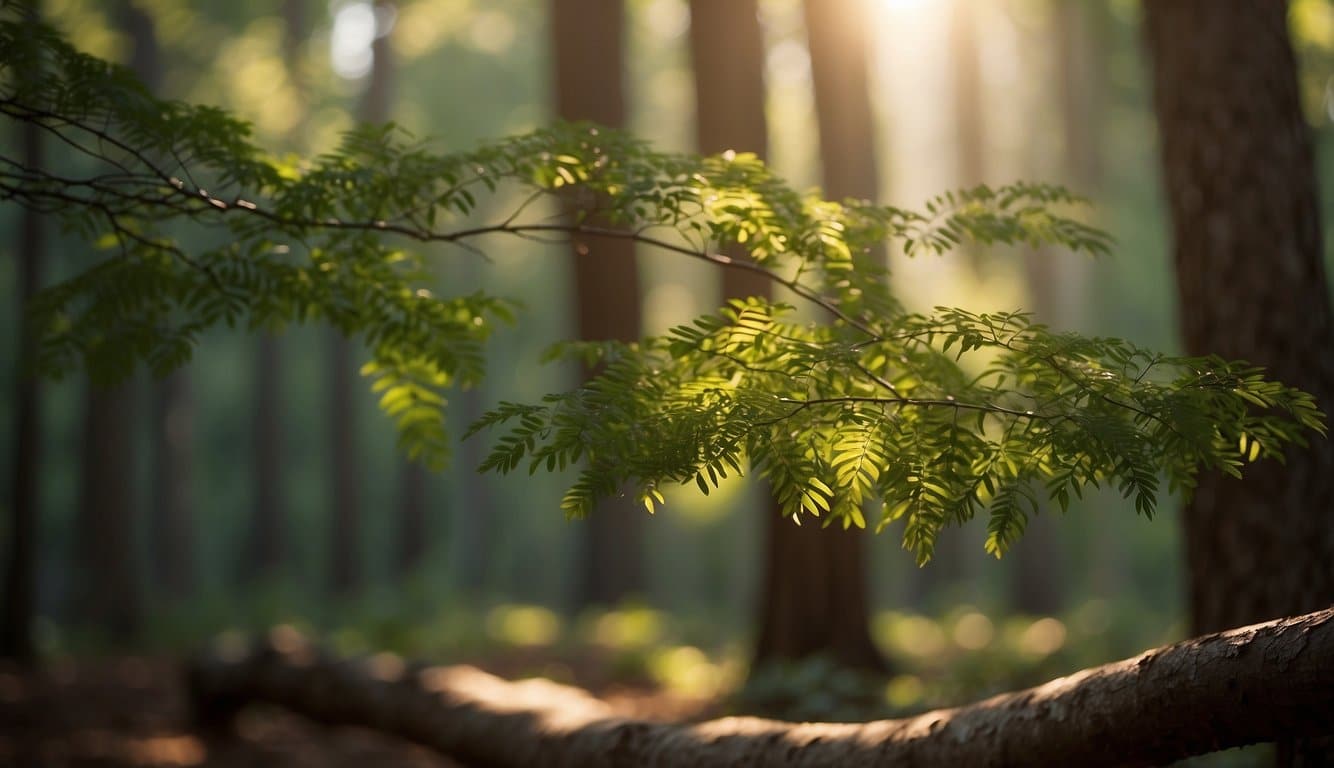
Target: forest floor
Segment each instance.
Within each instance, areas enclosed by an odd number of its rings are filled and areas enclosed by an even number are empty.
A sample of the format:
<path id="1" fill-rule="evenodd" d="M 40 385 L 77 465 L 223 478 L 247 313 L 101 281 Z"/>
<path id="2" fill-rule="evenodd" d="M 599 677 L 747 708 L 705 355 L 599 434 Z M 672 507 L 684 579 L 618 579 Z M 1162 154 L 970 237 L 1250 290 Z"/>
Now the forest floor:
<path id="1" fill-rule="evenodd" d="M 99 768 L 189 766 L 213 768 L 330 768 L 372 766 L 379 768 L 453 768 L 460 764 L 419 746 L 365 729 L 323 726 L 277 708 L 257 705 L 245 708 L 227 733 L 205 733 L 192 725 L 185 685 L 185 666 L 181 660 L 161 657 L 123 657 L 85 661 L 56 660 L 31 673 L 0 665 L 0 768 Z M 594 659 L 559 660 L 575 684 L 590 688 L 625 716 L 664 721 L 690 720 L 714 715 L 718 703 L 684 698 L 644 684 L 613 684 Z M 532 668 L 533 658 L 498 658 L 479 665 L 496 674 L 513 678 Z"/>

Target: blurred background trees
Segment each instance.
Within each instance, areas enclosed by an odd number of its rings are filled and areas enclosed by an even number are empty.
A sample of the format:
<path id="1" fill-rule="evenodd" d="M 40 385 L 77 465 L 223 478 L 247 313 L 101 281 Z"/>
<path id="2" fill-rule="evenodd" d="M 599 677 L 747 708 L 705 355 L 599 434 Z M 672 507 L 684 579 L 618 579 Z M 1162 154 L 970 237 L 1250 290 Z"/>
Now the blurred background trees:
<path id="1" fill-rule="evenodd" d="M 874 669 L 884 655 L 897 671 L 885 695 L 895 707 L 972 694 L 1154 645 L 1186 633 L 1182 530 L 1171 504 L 1149 525 L 1115 494 L 1093 497 L 998 565 L 983 554 L 981 528 L 967 526 L 921 577 L 892 533 L 876 538 L 783 523 L 747 482 L 731 482 L 706 498 L 685 487 L 652 519 L 627 508 L 569 524 L 559 516 L 560 477 L 500 480 L 472 474 L 480 446 L 463 444 L 443 474 L 404 469 L 390 430 L 354 373 L 362 350 L 345 344 L 332 371 L 323 330 L 300 328 L 254 340 L 241 333 L 212 333 L 186 373 L 86 397 L 77 382 L 42 383 L 40 401 L 21 364 L 21 323 L 0 337 L 0 381 L 17 395 L 0 420 L 7 439 L 4 543 L 32 562 L 36 650 L 50 654 L 98 648 L 138 630 L 138 643 L 179 645 L 229 626 L 291 621 L 330 630 L 347 647 L 389 646 L 420 655 L 455 653 L 471 644 L 543 647 L 577 635 L 604 644 L 633 668 L 707 688 L 733 676 L 753 650 L 783 659 L 821 650 Z M 890 253 L 896 291 L 910 307 L 1028 308 L 1054 324 L 1176 350 L 1182 301 L 1173 290 L 1167 200 L 1161 193 L 1149 60 L 1142 46 L 1140 4 L 1123 0 L 584 1 L 359 0 L 193 5 L 62 0 L 45 4 L 48 17 L 88 51 L 137 67 L 162 95 L 224 105 L 253 121 L 261 142 L 279 151 L 322 152 L 357 118 L 388 119 L 451 148 L 565 117 L 621 124 L 667 148 L 759 153 L 797 186 L 909 205 L 950 186 L 1024 178 L 1066 183 L 1095 201 L 1089 215 L 1119 238 L 1117 258 L 1094 263 L 1002 250 L 912 261 Z M 491 342 L 487 383 L 452 399 L 451 430 L 500 399 L 534 399 L 580 373 L 536 362 L 545 345 L 562 337 L 634 338 L 758 289 L 733 275 L 590 240 L 567 260 L 568 245 L 488 243 L 487 257 L 441 248 L 435 261 L 442 294 L 482 288 L 523 301 L 520 325 Z M 1334 12 L 1325 0 L 1294 0 L 1286 17 L 1298 65 L 1294 96 L 1310 134 L 1325 227 L 1332 211 Z M 65 254 L 36 268 L 41 236 L 20 209 L 0 207 L 0 288 L 11 304 L 71 263 L 94 258 L 68 234 L 49 232 L 49 252 Z M 1279 221 L 1273 233 L 1301 230 L 1305 257 L 1329 259 L 1329 239 L 1312 238 L 1314 195 L 1300 224 Z M 1197 348 L 1185 322 L 1187 348 L 1266 360 L 1211 336 Z M 1327 288 L 1312 279 L 1289 306 L 1312 307 Z M 7 599 L 6 633 L 22 625 L 22 600 Z M 23 594 L 22 556 L 6 582 Z M 1322 393 L 1298 372 L 1276 374 Z M 1264 468 L 1283 484 L 1288 469 Z"/>

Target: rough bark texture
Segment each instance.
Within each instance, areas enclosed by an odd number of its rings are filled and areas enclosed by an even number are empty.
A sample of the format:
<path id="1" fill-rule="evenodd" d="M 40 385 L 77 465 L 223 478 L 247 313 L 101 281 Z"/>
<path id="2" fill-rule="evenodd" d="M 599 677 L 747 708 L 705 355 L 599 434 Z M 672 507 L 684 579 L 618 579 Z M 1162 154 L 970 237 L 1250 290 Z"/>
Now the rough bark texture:
<path id="1" fill-rule="evenodd" d="M 35 654 L 32 631 L 37 605 L 36 563 L 39 503 L 37 482 L 41 465 L 42 440 L 40 427 L 41 389 L 31 363 L 35 350 L 26 307 L 41 285 L 41 263 L 46 248 L 45 231 L 40 213 L 25 208 L 20 216 L 15 280 L 19 291 L 14 329 L 19 355 L 13 398 L 14 431 L 12 435 L 11 476 L 12 496 L 9 503 L 9 523 L 4 582 L 3 621 L 0 625 L 0 657 L 14 659 L 23 663 L 31 662 Z M 43 167 L 43 133 L 37 125 L 25 124 L 20 135 L 24 166 L 35 169 Z M 39 14 L 38 3 L 32 3 L 29 12 L 34 19 Z"/>
<path id="2" fill-rule="evenodd" d="M 1155 105 L 1159 121 L 1166 185 L 1172 213 L 1181 323 L 1187 352 L 1212 353 L 1265 366 L 1271 376 L 1312 393 L 1326 411 L 1334 407 L 1334 338 L 1323 255 L 1311 142 L 1301 108 L 1285 3 L 1271 0 L 1154 0 L 1145 4 L 1145 30 L 1154 65 Z M 1334 442 L 1317 438 L 1309 448 L 1290 450 L 1286 466 L 1269 461 L 1249 468 L 1243 482 L 1214 474 L 1203 477 L 1183 516 L 1192 624 L 1200 631 L 1316 609 L 1334 602 Z M 1334 763 L 1334 726 L 1328 726 L 1322 744 L 1280 744 L 1280 762 L 1292 764 Z"/>
<path id="3" fill-rule="evenodd" d="M 1166 183 L 1172 213 L 1182 330 L 1190 354 L 1212 353 L 1265 366 L 1271 376 L 1312 393 L 1326 411 L 1334 407 L 1334 336 L 1324 268 L 1311 144 L 1298 97 L 1295 68 L 1286 21 L 1286 3 L 1255 0 L 1153 0 L 1145 5 L 1147 35 L 1155 66 L 1155 103 L 1159 118 Z M 1286 466 L 1266 461 L 1249 468 L 1244 481 L 1205 476 L 1184 515 L 1193 625 L 1202 631 L 1316 609 L 1334 602 L 1334 443 L 1316 438 L 1309 448 L 1290 450 Z"/>
<path id="4" fill-rule="evenodd" d="M 756 0 L 691 0 L 689 38 L 696 94 L 696 147 L 699 152 L 709 154 L 732 150 L 753 153 L 764 159 L 768 153 L 767 121 L 765 116 L 764 47 Z M 770 295 L 771 285 L 763 276 L 740 270 L 724 270 L 722 276 L 723 298 Z"/>
<path id="5" fill-rule="evenodd" d="M 881 672 L 885 663 L 869 637 L 864 542 L 858 533 L 820 527 L 814 520 L 800 527 L 783 517 L 776 502 L 769 498 L 762 509 L 765 542 L 756 645 L 752 669 L 771 661 L 799 659 L 825 653 L 844 666 Z M 768 147 L 764 102 L 764 46 L 755 0 L 694 0 L 691 4 L 690 40 L 696 89 L 697 147 L 704 154 L 732 150 L 766 156 Z M 812 30 L 812 52 L 834 57 L 813 63 L 818 90 L 823 151 L 831 153 L 824 180 L 830 195 L 875 197 L 874 161 L 867 163 L 871 146 L 865 82 L 865 51 L 834 50 L 856 41 L 839 39 L 849 22 L 824 16 L 827 11 L 852 12 L 840 2 L 837 8 L 808 9 L 818 28 Z M 723 276 L 723 298 L 771 295 L 771 285 L 759 275 L 729 270 Z"/>
<path id="6" fill-rule="evenodd" d="M 625 14 L 622 0 L 550 0 L 549 9 L 555 68 L 556 114 L 563 120 L 587 120 L 616 129 L 626 126 L 626 101 L 624 81 Z M 577 332 L 580 339 L 633 341 L 640 337 L 641 308 L 634 245 L 625 239 L 579 237 L 574 244 L 574 280 Z M 593 605 L 614 605 L 644 590 L 642 547 L 643 510 L 626 497 L 602 501 L 581 528 L 585 533 L 573 606 L 577 610 Z"/>
<path id="7" fill-rule="evenodd" d="M 543 680 L 509 683 L 470 667 L 413 667 L 390 655 L 352 661 L 332 660 L 290 630 L 254 647 L 220 645 L 194 663 L 190 685 L 201 715 L 222 719 L 250 700 L 277 703 L 326 723 L 370 726 L 407 737 L 475 766 L 657 766 L 1076 766 L 1153 765 L 1233 746 L 1321 732 L 1334 712 L 1334 609 L 1186 641 L 957 709 L 939 710 L 904 719 L 855 724 L 794 724 L 738 716 L 686 726 L 615 718 L 607 705 L 583 691 Z"/>

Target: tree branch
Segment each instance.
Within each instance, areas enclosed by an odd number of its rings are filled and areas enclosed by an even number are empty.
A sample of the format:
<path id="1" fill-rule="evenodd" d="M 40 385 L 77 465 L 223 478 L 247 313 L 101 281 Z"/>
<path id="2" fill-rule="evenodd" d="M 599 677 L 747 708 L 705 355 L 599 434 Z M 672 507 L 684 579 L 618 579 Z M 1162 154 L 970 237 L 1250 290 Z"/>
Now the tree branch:
<path id="1" fill-rule="evenodd" d="M 817 766 L 902 765 L 925 766 L 1098 766 L 1159 764 L 1220 749 L 1265 741 L 1328 735 L 1334 718 L 1334 608 L 1190 640 L 964 707 L 938 710 L 908 718 L 856 724 L 790 723 L 736 716 L 692 725 L 651 723 L 615 717 L 609 706 L 584 691 L 543 680 L 507 682 L 470 667 L 408 666 L 391 655 L 344 661 L 328 656 L 291 630 L 277 631 L 253 647 L 223 644 L 198 658 L 191 671 L 191 691 L 203 714 L 224 717 L 249 700 L 277 703 L 325 723 L 371 726 L 420 742 L 475 766 Z"/>

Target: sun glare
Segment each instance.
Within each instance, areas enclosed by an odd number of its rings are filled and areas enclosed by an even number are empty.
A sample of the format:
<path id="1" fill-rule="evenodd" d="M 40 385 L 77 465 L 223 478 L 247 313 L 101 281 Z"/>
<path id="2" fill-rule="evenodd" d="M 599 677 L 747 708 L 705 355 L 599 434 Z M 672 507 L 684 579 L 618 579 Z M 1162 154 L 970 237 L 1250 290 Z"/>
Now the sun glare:
<path id="1" fill-rule="evenodd" d="M 942 0 L 877 0 L 884 10 L 895 12 L 920 12 L 927 9 L 932 4 L 939 4 Z"/>

